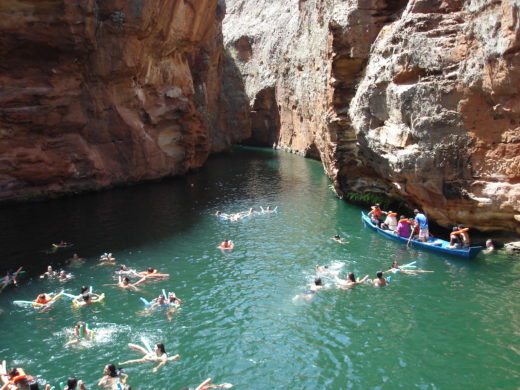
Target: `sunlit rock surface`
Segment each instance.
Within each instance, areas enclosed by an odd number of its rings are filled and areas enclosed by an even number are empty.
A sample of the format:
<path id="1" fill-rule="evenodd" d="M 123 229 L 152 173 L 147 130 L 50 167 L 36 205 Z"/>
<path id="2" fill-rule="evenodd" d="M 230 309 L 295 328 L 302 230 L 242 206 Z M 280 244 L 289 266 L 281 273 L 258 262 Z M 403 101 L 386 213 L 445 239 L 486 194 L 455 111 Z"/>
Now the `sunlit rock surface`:
<path id="1" fill-rule="evenodd" d="M 37 196 L 59 192 L 77 191 L 178 174 L 203 164 L 211 152 L 224 150 L 233 143 L 249 136 L 249 120 L 245 96 L 238 87 L 236 91 L 223 90 L 221 84 L 224 79 L 228 85 L 240 84 L 241 80 L 223 52 L 221 22 L 225 12 L 224 3 L 218 4 L 217 0 L 134 0 L 130 1 L 116 0 L 3 0 L 0 4 L 0 55 L 0 197 L 4 199 Z"/>
<path id="2" fill-rule="evenodd" d="M 292 0 L 281 2 L 262 0 L 227 0 L 227 16 L 223 24 L 225 44 L 242 73 L 252 112 L 253 142 L 266 145 L 270 143 L 320 159 L 340 194 L 351 192 L 374 192 L 402 198 L 424 209 L 432 219 L 445 226 L 460 222 L 484 231 L 499 230 L 520 233 L 520 1 L 404 0 L 343 0 Z"/>

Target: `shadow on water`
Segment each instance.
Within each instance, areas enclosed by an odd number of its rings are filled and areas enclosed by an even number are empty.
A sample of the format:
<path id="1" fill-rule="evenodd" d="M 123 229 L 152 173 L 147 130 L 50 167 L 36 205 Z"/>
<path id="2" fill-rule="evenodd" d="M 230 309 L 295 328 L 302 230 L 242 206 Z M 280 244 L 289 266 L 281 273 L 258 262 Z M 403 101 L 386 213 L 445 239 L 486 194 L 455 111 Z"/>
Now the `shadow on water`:
<path id="1" fill-rule="evenodd" d="M 172 178 L 94 193 L 85 194 L 74 197 L 27 204 L 10 205 L 0 209 L 0 254 L 2 271 L 23 265 L 29 274 L 41 271 L 43 266 L 49 264 L 60 265 L 74 253 L 86 258 L 96 258 L 101 254 L 109 251 L 115 253 L 131 245 L 137 247 L 173 236 L 195 225 L 201 217 L 208 214 L 208 208 L 229 207 L 230 181 L 234 200 L 238 196 L 249 196 L 248 192 L 255 188 L 254 181 L 262 177 L 277 178 L 278 172 L 269 161 L 278 159 L 276 154 L 268 150 L 259 152 L 246 148 L 235 148 L 232 152 L 211 156 L 204 167 L 183 177 Z M 73 247 L 60 249 L 50 254 L 51 244 L 61 240 L 72 243 Z M 250 158 L 251 153 L 255 153 L 255 160 Z"/>

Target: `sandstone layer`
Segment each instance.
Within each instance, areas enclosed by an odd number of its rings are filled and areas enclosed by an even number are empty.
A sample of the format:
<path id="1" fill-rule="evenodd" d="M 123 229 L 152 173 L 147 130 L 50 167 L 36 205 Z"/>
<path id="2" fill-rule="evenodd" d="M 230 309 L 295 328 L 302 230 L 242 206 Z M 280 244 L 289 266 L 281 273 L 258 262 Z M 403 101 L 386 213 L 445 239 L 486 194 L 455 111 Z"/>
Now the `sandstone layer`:
<path id="1" fill-rule="evenodd" d="M 0 135 L 0 199 L 39 196 L 43 194 L 101 188 L 117 184 L 174 175 L 202 165 L 211 152 L 220 151 L 249 136 L 249 117 L 247 100 L 241 89 L 241 79 L 223 50 L 221 25 L 226 6 L 216 0 L 102 0 L 3 0 L 0 4 Z M 222 89 L 222 81 L 237 88 L 231 90 Z"/>
<path id="2" fill-rule="evenodd" d="M 460 222 L 484 231 L 520 232 L 520 1 L 442 0 L 299 0 L 273 2 L 266 0 L 227 0 L 228 11 L 223 25 L 225 42 L 243 76 L 252 114 L 253 142 L 290 149 L 320 159 L 340 195 L 369 192 L 406 200 L 410 205 L 423 208 L 433 220 L 447 227 Z"/>

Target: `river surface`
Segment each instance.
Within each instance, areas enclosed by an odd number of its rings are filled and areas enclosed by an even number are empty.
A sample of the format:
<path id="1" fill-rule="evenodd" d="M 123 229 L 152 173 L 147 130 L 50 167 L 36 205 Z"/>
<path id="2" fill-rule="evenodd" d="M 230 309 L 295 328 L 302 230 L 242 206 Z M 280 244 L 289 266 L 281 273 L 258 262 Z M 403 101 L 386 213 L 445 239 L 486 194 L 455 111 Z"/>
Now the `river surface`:
<path id="1" fill-rule="evenodd" d="M 177 389 L 195 386 L 210 376 L 217 383 L 232 383 L 238 389 L 517 389 L 520 383 L 520 262 L 503 255 L 479 256 L 471 262 L 407 249 L 363 227 L 359 208 L 335 198 L 320 163 L 282 152 L 237 147 L 233 152 L 212 157 L 206 167 L 185 177 L 42 203 L 12 206 L 1 209 L 0 252 L 5 265 L 32 264 L 21 287 L 0 294 L 0 358 L 53 385 L 75 376 L 84 380 L 90 390 L 102 376 L 103 365 L 142 357 L 127 347 L 128 342 L 163 342 L 168 353 L 182 356 L 153 374 L 151 362 L 125 368 L 133 389 Z M 342 277 L 350 270 L 360 277 L 387 268 L 394 259 L 404 264 L 415 260 L 420 269 L 436 271 L 416 276 L 395 274 L 389 287 L 378 289 L 362 285 L 351 291 L 339 290 L 330 278 L 323 278 L 328 288 L 309 300 L 292 298 L 305 293 L 315 276 L 314 265 L 328 265 Z M 170 279 L 144 284 L 140 293 L 102 285 L 114 282 L 113 266 L 96 266 L 98 256 L 111 251 L 119 262 L 141 271 L 150 266 L 171 275 Z M 59 299 L 47 313 L 13 305 L 12 300 L 32 300 L 39 292 L 78 292 L 81 285 L 93 286 L 94 293 L 106 292 L 105 302 L 78 309 L 67 299 Z M 163 290 L 174 291 L 185 303 L 169 323 L 163 310 L 144 312 L 140 297 L 150 300 Z M 64 283 L 27 276 L 45 271 L 47 263 L 59 264 L 75 252 L 88 259 L 80 266 L 64 265 L 76 278 Z M 67 332 L 80 319 L 96 331 L 94 342 L 66 348 Z M 275 205 L 278 213 L 250 217 L 234 223 L 214 217 L 215 211 L 235 212 Z M 62 239 L 74 243 L 74 247 L 45 254 L 52 243 Z M 235 241 L 235 249 L 224 253 L 215 247 L 225 238 Z M 350 242 L 343 246 L 329 239 L 337 233 Z"/>

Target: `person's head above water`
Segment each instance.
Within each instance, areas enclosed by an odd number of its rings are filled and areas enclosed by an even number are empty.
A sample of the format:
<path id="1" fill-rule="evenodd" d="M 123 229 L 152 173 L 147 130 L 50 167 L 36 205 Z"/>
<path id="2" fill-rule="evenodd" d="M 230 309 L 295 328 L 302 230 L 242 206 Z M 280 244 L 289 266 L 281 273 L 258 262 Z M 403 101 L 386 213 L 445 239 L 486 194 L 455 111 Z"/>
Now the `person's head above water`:
<path id="1" fill-rule="evenodd" d="M 491 239 L 487 239 L 489 240 L 486 240 L 486 246 L 489 250 L 489 248 L 494 248 L 494 244 L 492 240 Z"/>
<path id="2" fill-rule="evenodd" d="M 117 377 L 119 374 L 114 364 L 107 364 L 104 369 L 104 373 L 110 376 L 111 377 Z"/>
<path id="3" fill-rule="evenodd" d="M 377 278 L 382 278 L 383 276 L 383 272 L 381 271 L 377 271 L 376 274 Z"/>
<path id="4" fill-rule="evenodd" d="M 120 270 L 123 271 L 127 271 L 128 269 L 126 265 L 122 264 L 120 267 Z"/>
<path id="5" fill-rule="evenodd" d="M 347 280 L 350 280 L 352 282 L 356 282 L 355 276 L 354 273 L 350 272 L 347 275 Z"/>
<path id="6" fill-rule="evenodd" d="M 163 343 L 156 343 L 155 346 L 155 350 L 161 352 L 161 354 L 165 354 L 166 353 L 165 348 Z"/>
<path id="7" fill-rule="evenodd" d="M 80 292 L 82 294 L 89 291 L 89 287 L 85 286 L 82 286 Z"/>
<path id="8" fill-rule="evenodd" d="M 334 238 L 336 239 L 340 239 L 340 235 L 335 235 Z"/>
<path id="9" fill-rule="evenodd" d="M 155 269 L 154 271 L 154 268 L 150 267 L 151 268 L 148 268 L 147 272 L 150 273 L 154 273 Z"/>
<path id="10" fill-rule="evenodd" d="M 126 285 L 128 285 L 130 281 L 131 280 L 127 277 L 126 276 L 123 280 L 123 284 Z"/>
<path id="11" fill-rule="evenodd" d="M 399 266 L 397 261 L 395 259 L 392 263 L 391 268 L 397 268 Z"/>
<path id="12" fill-rule="evenodd" d="M 70 390 L 76 389 L 78 380 L 74 377 L 70 377 L 67 381 L 67 389 Z"/>
<path id="13" fill-rule="evenodd" d="M 315 278 L 314 283 L 316 284 L 314 285 L 320 286 L 322 285 L 322 281 L 321 278 Z"/>

